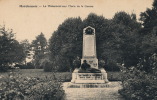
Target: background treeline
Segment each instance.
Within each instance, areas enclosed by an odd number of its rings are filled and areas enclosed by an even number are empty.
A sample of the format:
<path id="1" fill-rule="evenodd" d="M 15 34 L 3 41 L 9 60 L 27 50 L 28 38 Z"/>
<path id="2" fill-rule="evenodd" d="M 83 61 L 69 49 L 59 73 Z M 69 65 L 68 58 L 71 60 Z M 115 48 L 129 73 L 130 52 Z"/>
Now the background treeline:
<path id="1" fill-rule="evenodd" d="M 137 22 L 136 16 L 137 15 L 133 14 L 130 15 L 124 12 L 117 12 L 112 19 L 107 19 L 103 16 L 99 16 L 93 13 L 89 14 L 87 18 L 83 20 L 80 19 L 82 18 L 69 18 L 64 21 L 53 34 L 50 40 L 50 51 L 52 62 L 52 66 L 56 66 L 58 69 L 58 71 L 68 71 L 69 69 L 73 69 L 77 67 L 80 67 L 80 61 L 82 57 L 83 29 L 84 28 L 88 26 L 94 27 L 96 31 L 96 38 L 97 54 L 99 61 L 99 67 L 104 67 L 106 70 L 115 71 L 119 70 L 118 65 L 124 63 L 127 67 L 137 65 L 139 58 L 143 55 L 139 53 L 141 52 L 139 51 L 143 49 L 141 46 L 141 38 L 140 32 L 141 28 L 141 24 Z"/>
<path id="2" fill-rule="evenodd" d="M 29 41 L 27 39 L 20 42 L 16 40 L 15 34 L 12 29 L 6 29 L 5 25 L 0 27 L 0 71 L 5 72 L 3 71 L 8 71 L 9 69 L 13 69 L 17 68 L 26 69 L 43 68 L 44 62 L 49 60 L 48 52 L 49 53 L 47 41 L 43 33 L 39 34 L 36 38 L 36 39 L 31 42 L 33 43 L 29 43 Z"/>
<path id="3" fill-rule="evenodd" d="M 107 19 L 103 16 L 99 16 L 93 13 L 89 14 L 86 18 L 82 20 L 81 18 L 70 18 L 66 19 L 63 23 L 59 25 L 58 29 L 53 33 L 49 41 L 49 45 L 51 66 L 55 66 L 56 70 L 61 71 L 68 71 L 75 68 L 80 66 L 80 61 L 82 57 L 83 28 L 87 27 L 88 26 L 94 27 L 96 31 L 96 38 L 97 54 L 99 61 L 99 67 L 104 67 L 106 70 L 111 71 L 118 71 L 120 66 L 123 64 L 124 66 L 128 68 L 133 66 L 137 67 L 139 63 L 142 64 L 142 68 L 139 69 L 148 72 L 152 71 L 153 66 L 149 63 L 152 63 L 150 59 L 152 55 L 156 55 L 157 49 L 157 45 L 156 47 L 157 41 L 156 37 L 157 33 L 157 7 L 156 0 L 155 0 L 152 9 L 148 9 L 144 12 L 142 12 L 140 16 L 140 20 L 138 22 L 135 14 L 129 14 L 125 12 L 118 12 L 114 15 L 112 19 Z"/>

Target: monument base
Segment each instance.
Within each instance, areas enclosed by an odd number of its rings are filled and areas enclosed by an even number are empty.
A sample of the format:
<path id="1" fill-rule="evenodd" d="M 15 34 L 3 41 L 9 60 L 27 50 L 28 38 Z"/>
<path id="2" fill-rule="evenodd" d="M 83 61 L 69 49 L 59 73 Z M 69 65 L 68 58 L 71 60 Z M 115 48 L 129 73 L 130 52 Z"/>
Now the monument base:
<path id="1" fill-rule="evenodd" d="M 78 88 L 83 87 L 96 87 L 94 88 L 99 87 L 106 87 L 109 85 L 105 84 L 109 82 L 107 78 L 107 74 L 105 70 L 102 68 L 100 69 L 95 69 L 97 70 L 93 72 L 97 72 L 95 73 L 91 73 L 88 69 L 86 72 L 82 71 L 80 70 L 82 69 L 75 69 L 73 73 L 72 72 L 72 77 L 71 84 L 67 87 L 80 87 Z M 93 71 L 93 70 L 92 68 L 91 71 Z"/>

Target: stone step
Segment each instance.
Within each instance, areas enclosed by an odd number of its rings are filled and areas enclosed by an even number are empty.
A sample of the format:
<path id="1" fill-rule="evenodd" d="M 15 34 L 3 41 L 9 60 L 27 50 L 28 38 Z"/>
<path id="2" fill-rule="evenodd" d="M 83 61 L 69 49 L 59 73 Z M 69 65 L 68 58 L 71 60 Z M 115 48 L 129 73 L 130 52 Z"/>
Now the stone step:
<path id="1" fill-rule="evenodd" d="M 107 84 L 71 84 L 67 87 L 70 88 L 102 88 L 109 87 L 109 85 Z"/>
<path id="2" fill-rule="evenodd" d="M 124 100 L 118 92 L 118 90 L 122 88 L 121 86 L 121 82 L 109 82 L 108 85 L 109 83 L 109 87 L 101 88 L 69 88 L 67 87 L 70 82 L 67 82 L 63 83 L 63 88 L 65 92 L 65 95 L 64 100 Z"/>
<path id="3" fill-rule="evenodd" d="M 117 86 L 112 83 L 111 85 L 109 81 L 109 83 L 97 84 L 99 83 L 80 83 L 80 84 L 68 82 L 66 87 L 69 88 L 107 88 L 111 87 L 109 88 Z"/>

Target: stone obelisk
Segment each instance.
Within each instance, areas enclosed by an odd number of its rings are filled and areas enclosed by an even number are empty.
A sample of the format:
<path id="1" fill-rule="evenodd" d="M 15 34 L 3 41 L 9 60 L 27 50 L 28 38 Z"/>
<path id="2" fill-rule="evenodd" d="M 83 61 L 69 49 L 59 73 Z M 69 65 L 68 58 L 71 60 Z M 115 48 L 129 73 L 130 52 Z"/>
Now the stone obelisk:
<path id="1" fill-rule="evenodd" d="M 89 65 L 90 63 L 91 68 L 95 68 L 98 69 L 98 61 L 96 51 L 96 42 L 95 29 L 89 26 L 85 28 L 84 27 L 83 34 L 83 51 L 82 55 L 81 64 L 83 63 L 83 60 L 86 60 Z"/>

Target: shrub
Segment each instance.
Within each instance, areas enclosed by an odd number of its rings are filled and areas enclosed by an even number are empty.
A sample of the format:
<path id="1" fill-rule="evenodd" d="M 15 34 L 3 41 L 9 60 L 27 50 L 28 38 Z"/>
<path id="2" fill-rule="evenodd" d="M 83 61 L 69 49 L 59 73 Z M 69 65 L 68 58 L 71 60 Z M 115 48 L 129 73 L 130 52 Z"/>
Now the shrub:
<path id="1" fill-rule="evenodd" d="M 119 93 L 125 97 L 126 99 L 127 100 L 156 100 L 157 98 L 157 76 L 150 74 L 146 74 L 146 73 L 136 69 L 137 68 L 132 67 L 131 69 L 126 69 L 124 70 L 123 68 L 122 83 L 123 89 L 119 90 Z"/>
<path id="2" fill-rule="evenodd" d="M 9 67 L 5 66 L 0 66 L 0 72 L 6 72 L 7 71 Z"/>
<path id="3" fill-rule="evenodd" d="M 57 81 L 54 75 L 50 76 L 45 76 L 44 78 L 36 77 L 21 77 L 21 75 L 13 72 L 9 72 L 11 73 L 9 75 L 5 77 L 6 76 L 0 76 L 0 82 L 1 80 L 0 87 L 0 99 L 3 100 L 60 100 L 62 99 L 64 95 L 64 91 L 62 90 L 61 83 Z"/>
<path id="4" fill-rule="evenodd" d="M 28 63 L 25 65 L 16 64 L 15 67 L 19 67 L 21 69 L 34 69 L 35 67 L 32 63 Z"/>
<path id="5" fill-rule="evenodd" d="M 51 72 L 52 70 L 52 64 L 48 62 L 44 64 L 46 65 L 43 66 L 45 72 Z"/>
<path id="6" fill-rule="evenodd" d="M 36 67 L 31 63 L 27 63 L 26 69 L 34 69 Z"/>
<path id="7" fill-rule="evenodd" d="M 106 71 L 120 71 L 119 65 L 118 67 L 117 65 L 113 63 L 110 63 L 104 66 L 104 67 Z"/>

